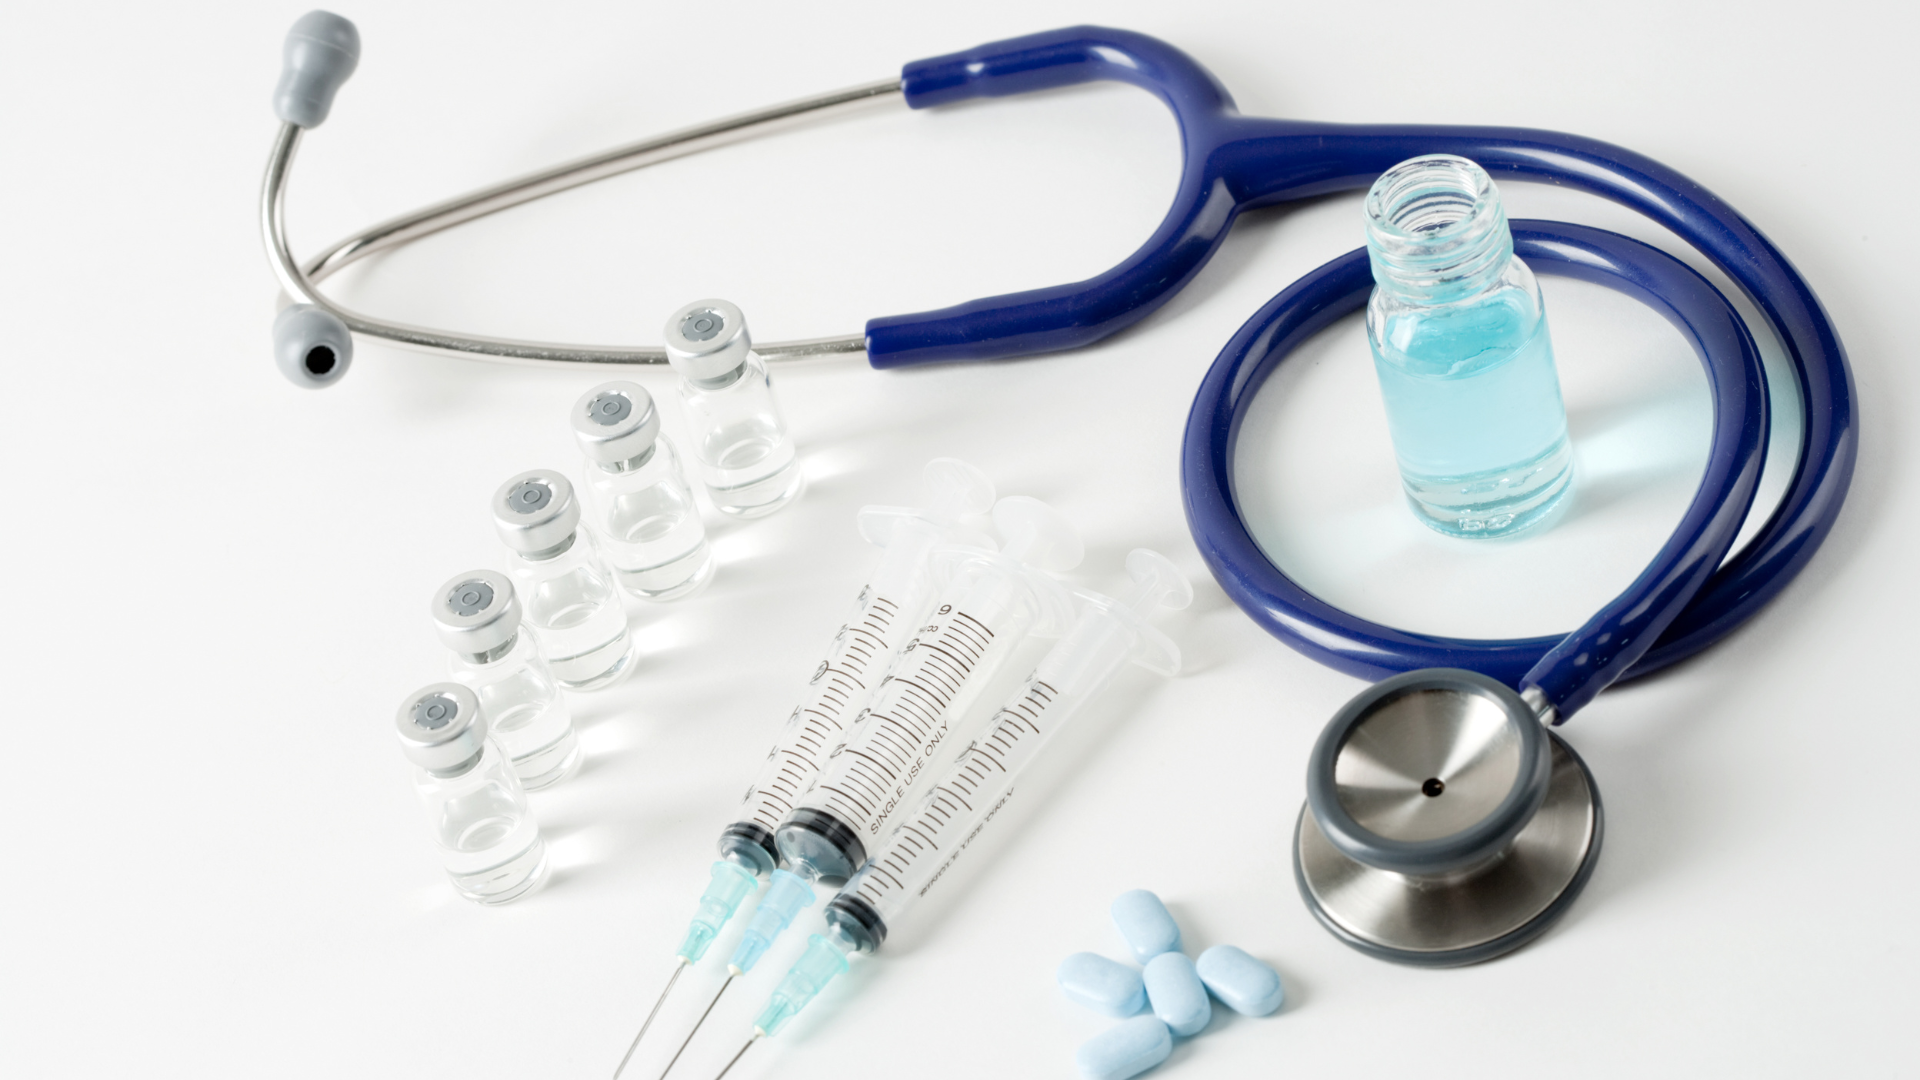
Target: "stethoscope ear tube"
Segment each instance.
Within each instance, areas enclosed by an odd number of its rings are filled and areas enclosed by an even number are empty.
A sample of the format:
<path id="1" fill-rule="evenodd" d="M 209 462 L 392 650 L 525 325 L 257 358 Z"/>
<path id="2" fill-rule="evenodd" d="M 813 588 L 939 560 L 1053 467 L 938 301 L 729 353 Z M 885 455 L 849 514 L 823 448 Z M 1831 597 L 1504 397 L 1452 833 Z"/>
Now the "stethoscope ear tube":
<path id="1" fill-rule="evenodd" d="M 1515 688 L 1538 687 L 1563 721 L 1612 681 L 1669 663 L 1722 637 L 1779 590 L 1806 560 L 1733 561 L 1719 570 L 1749 510 L 1759 478 L 1768 429 L 1764 373 L 1750 336 L 1729 302 L 1704 278 L 1671 255 L 1617 234 L 1562 222 L 1514 221 L 1515 252 L 1538 271 L 1571 275 L 1626 292 L 1655 307 L 1685 334 L 1707 369 L 1716 417 L 1709 467 L 1679 528 L 1636 582 L 1579 629 L 1566 636 L 1505 640 L 1462 639 L 1408 632 L 1370 622 L 1327 604 L 1296 584 L 1260 550 L 1241 517 L 1234 497 L 1233 456 L 1241 423 L 1258 389 L 1294 347 L 1365 304 L 1372 282 L 1364 250 L 1353 251 L 1307 275 L 1269 302 L 1233 337 L 1204 379 L 1189 417 L 1181 459 L 1187 517 L 1198 547 L 1225 591 L 1261 625 L 1293 647 L 1330 666 L 1372 680 L 1422 668 L 1465 668 Z M 1837 498 L 1783 505 L 1769 528 L 1807 535 L 1816 546 L 1838 509 Z M 1798 470 L 1851 468 L 1851 415 L 1829 418 L 1830 441 L 1804 448 Z M 1850 387 L 1831 385 L 1836 372 L 1795 358 L 1800 381 L 1825 380 L 1806 400 L 1851 402 Z M 1704 602 L 1717 608 L 1705 631 L 1689 625 L 1682 653 L 1661 635 Z"/>
<path id="2" fill-rule="evenodd" d="M 1544 248 L 1563 255 L 1554 272 L 1615 288 L 1654 308 L 1685 336 L 1701 361 L 1708 381 L 1714 417 L 1707 468 L 1688 508 L 1666 544 L 1629 588 L 1541 658 L 1521 680 L 1521 687 L 1538 687 L 1556 710 L 1561 723 L 1628 671 L 1691 601 L 1726 558 L 1753 504 L 1769 439 L 1770 417 L 1765 372 L 1750 332 L 1728 300 L 1698 272 L 1652 247 L 1595 229 L 1560 224 L 1563 235 L 1591 241 L 1586 244 L 1560 242 L 1538 222 L 1515 221 L 1516 251 L 1524 246 L 1537 263 Z"/>

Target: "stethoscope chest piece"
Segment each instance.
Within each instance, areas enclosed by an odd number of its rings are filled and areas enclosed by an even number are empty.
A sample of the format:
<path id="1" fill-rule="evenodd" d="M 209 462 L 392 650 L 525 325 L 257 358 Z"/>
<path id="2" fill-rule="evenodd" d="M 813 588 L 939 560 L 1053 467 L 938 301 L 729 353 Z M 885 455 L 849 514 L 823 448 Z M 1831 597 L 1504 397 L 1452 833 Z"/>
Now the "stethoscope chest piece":
<path id="1" fill-rule="evenodd" d="M 1294 868 L 1301 895 L 1314 915 L 1341 940 L 1375 957 L 1421 966 L 1454 966 L 1491 959 L 1519 947 L 1543 932 L 1569 907 L 1589 877 L 1600 850 L 1604 818 L 1593 778 L 1575 751 L 1540 722 L 1534 708 L 1510 688 L 1486 676 L 1459 669 L 1424 669 L 1384 680 L 1353 699 L 1325 729 L 1309 760 L 1308 797 L 1295 834 Z"/>

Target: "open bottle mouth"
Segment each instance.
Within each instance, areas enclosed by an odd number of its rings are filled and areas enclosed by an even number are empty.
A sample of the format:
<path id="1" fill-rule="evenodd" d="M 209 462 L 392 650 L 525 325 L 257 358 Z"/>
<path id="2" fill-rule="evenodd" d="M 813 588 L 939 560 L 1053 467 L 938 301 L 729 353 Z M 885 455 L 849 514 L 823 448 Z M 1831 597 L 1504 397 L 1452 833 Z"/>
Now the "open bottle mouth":
<path id="1" fill-rule="evenodd" d="M 1473 161 L 1452 155 L 1427 155 L 1400 163 L 1382 175 L 1371 188 L 1363 204 L 1369 253 L 1377 285 L 1401 297 L 1431 302 L 1455 299 L 1479 290 L 1498 276 L 1512 256 L 1512 242 L 1499 193 L 1490 176 Z"/>
<path id="2" fill-rule="evenodd" d="M 1489 175 L 1471 160 L 1451 155 L 1428 155 L 1403 162 L 1384 173 L 1372 186 L 1365 204 L 1370 227 L 1400 238 L 1417 241 L 1434 241 L 1449 233 L 1458 233 L 1471 220 L 1488 212 L 1499 213 L 1498 192 Z"/>

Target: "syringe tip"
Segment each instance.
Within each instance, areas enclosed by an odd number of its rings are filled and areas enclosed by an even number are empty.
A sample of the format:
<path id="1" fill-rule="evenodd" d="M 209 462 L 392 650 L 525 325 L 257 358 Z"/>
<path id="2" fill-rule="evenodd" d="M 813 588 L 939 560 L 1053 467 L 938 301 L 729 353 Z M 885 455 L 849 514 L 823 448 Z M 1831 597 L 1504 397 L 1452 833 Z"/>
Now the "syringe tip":
<path id="1" fill-rule="evenodd" d="M 750 971 L 782 931 L 788 926 L 799 911 L 812 905 L 816 898 L 812 885 L 807 877 L 785 870 L 776 870 L 771 877 L 770 885 L 754 914 L 730 961 L 731 966 L 742 972 Z"/>
<path id="2" fill-rule="evenodd" d="M 716 929 L 697 921 L 690 925 L 676 954 L 681 964 L 696 963 L 705 953 L 716 935 Z"/>
<path id="3" fill-rule="evenodd" d="M 677 954 L 684 963 L 694 963 L 700 960 L 725 922 L 730 919 L 744 898 L 759 883 L 755 874 L 727 860 L 718 860 L 711 865 L 711 878 Z"/>
<path id="4" fill-rule="evenodd" d="M 836 976 L 846 972 L 849 966 L 842 946 L 819 934 L 810 935 L 807 949 L 775 990 L 768 1004 L 755 1022 L 756 1031 L 766 1034 L 774 1034 L 820 992 Z"/>
<path id="5" fill-rule="evenodd" d="M 797 1013 L 798 1007 L 791 1001 L 783 997 L 776 996 L 766 1007 L 754 1023 L 754 1030 L 757 1036 L 767 1034 L 780 1028 Z"/>
<path id="6" fill-rule="evenodd" d="M 749 930 L 740 940 L 729 962 L 729 969 L 736 974 L 743 974 L 753 968 L 771 945 L 771 940 L 767 937 Z"/>

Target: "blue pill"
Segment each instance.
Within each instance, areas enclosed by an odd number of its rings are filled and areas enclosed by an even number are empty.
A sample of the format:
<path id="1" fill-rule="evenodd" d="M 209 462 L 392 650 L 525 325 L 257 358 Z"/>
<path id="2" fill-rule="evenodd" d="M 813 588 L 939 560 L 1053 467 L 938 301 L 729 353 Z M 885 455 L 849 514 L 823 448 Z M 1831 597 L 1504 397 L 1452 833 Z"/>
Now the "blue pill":
<path id="1" fill-rule="evenodd" d="M 1111 1016 L 1130 1017 L 1141 1011 L 1147 1002 L 1141 975 L 1133 969 L 1103 956 L 1088 952 L 1081 952 L 1068 957 L 1060 964 L 1056 974 L 1057 982 L 1070 999 L 1086 1007 Z"/>
<path id="2" fill-rule="evenodd" d="M 1179 928 L 1158 896 L 1148 890 L 1133 890 L 1123 894 L 1113 902 L 1110 910 L 1113 921 L 1131 948 L 1137 960 L 1143 964 L 1162 953 L 1179 951 L 1181 940 Z"/>
<path id="3" fill-rule="evenodd" d="M 1195 1035 L 1206 1027 L 1211 1018 L 1211 1000 L 1196 970 L 1196 964 L 1182 953 L 1168 952 L 1155 957 L 1146 965 L 1142 980 L 1154 1014 L 1170 1028 L 1173 1034 L 1185 1037 Z"/>
<path id="4" fill-rule="evenodd" d="M 1234 1011 L 1248 1016 L 1265 1016 L 1277 1010 L 1284 1002 L 1284 991 L 1278 974 L 1270 967 L 1235 946 L 1219 945 L 1206 950 L 1196 964 L 1198 977 L 1211 992 Z"/>
<path id="5" fill-rule="evenodd" d="M 1076 1053 L 1076 1062 L 1082 1076 L 1088 1080 L 1125 1080 L 1164 1062 L 1172 1051 L 1172 1040 L 1168 1027 L 1155 1016 L 1140 1016 L 1121 1023 L 1083 1044 Z"/>

